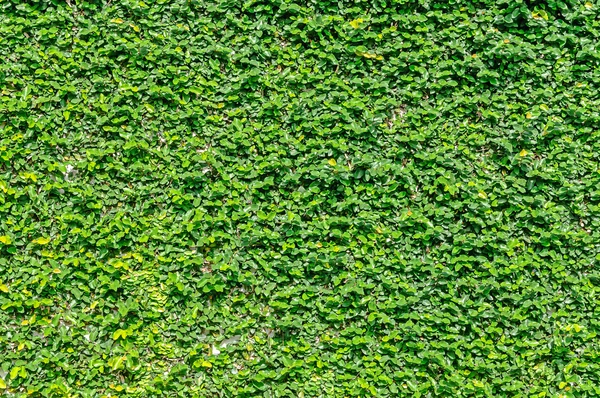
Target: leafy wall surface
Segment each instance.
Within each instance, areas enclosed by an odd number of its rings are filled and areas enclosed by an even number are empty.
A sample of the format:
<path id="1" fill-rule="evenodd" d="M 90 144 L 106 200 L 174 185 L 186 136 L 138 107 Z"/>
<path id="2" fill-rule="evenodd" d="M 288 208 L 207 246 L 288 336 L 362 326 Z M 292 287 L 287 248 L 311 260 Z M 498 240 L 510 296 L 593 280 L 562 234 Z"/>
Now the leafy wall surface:
<path id="1" fill-rule="evenodd" d="M 164 397 L 434 397 L 590 397 L 600 395 L 599 318 L 600 186 L 598 5 L 597 1 L 457 1 L 199 0 L 39 1 L 3 0 L 0 11 L 0 396 Z"/>

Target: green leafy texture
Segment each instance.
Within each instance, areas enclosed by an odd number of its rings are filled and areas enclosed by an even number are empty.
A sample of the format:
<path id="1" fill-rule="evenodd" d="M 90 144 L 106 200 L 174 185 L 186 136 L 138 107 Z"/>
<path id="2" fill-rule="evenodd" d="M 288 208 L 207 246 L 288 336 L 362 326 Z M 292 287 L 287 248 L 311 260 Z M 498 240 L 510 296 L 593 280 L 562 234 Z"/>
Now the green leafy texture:
<path id="1" fill-rule="evenodd" d="M 0 374 L 9 395 L 56 396 L 280 397 L 559 396 L 595 397 L 599 395 L 600 178 L 598 2 L 586 1 L 275 1 L 126 0 L 109 2 L 4 0 L 0 8 Z"/>

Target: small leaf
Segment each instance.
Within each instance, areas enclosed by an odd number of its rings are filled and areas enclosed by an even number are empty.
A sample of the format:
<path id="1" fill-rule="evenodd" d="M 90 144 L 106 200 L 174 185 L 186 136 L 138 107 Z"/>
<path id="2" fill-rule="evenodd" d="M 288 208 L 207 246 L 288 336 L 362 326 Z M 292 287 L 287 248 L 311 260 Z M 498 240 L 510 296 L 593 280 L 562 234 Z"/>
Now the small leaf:
<path id="1" fill-rule="evenodd" d="M 4 284 L 0 284 L 0 291 L 2 292 L 7 293 L 9 292 L 9 288 Z"/>
<path id="2" fill-rule="evenodd" d="M 44 245 L 48 244 L 51 240 L 50 238 L 40 237 L 31 242 L 39 245 Z"/>
<path id="3" fill-rule="evenodd" d="M 4 389 L 8 387 L 7 386 L 4 380 L 0 378 L 0 388 Z"/>
<path id="4" fill-rule="evenodd" d="M 13 367 L 10 372 L 10 377 L 11 379 L 15 379 L 17 377 L 20 370 L 20 367 L 18 366 L 14 367 Z"/>
<path id="5" fill-rule="evenodd" d="M 528 151 L 524 149 L 522 149 L 519 154 L 522 157 L 526 156 L 528 153 Z"/>
<path id="6" fill-rule="evenodd" d="M 112 19 L 111 22 L 115 23 L 120 24 L 124 22 L 121 18 L 115 18 L 117 19 Z"/>
<path id="7" fill-rule="evenodd" d="M 11 238 L 9 236 L 5 235 L 4 236 L 0 236 L 0 242 L 7 245 L 11 243 Z"/>
<path id="8" fill-rule="evenodd" d="M 209 362 L 205 360 L 203 362 L 202 360 L 201 366 L 204 367 L 208 368 L 212 368 L 212 364 Z"/>
<path id="9" fill-rule="evenodd" d="M 329 159 L 328 161 L 329 165 L 334 166 L 337 164 L 336 160 L 332 158 L 333 159 Z"/>
<path id="10" fill-rule="evenodd" d="M 593 8 L 593 4 L 592 3 L 588 1 L 588 2 L 585 3 L 585 7 L 588 9 Z"/>
<path id="11" fill-rule="evenodd" d="M 543 19 L 546 21 L 548 21 L 548 14 L 543 10 L 537 10 L 533 12 L 531 14 L 534 19 Z"/>
<path id="12" fill-rule="evenodd" d="M 112 366 L 112 370 L 116 370 L 120 368 L 123 363 L 123 361 L 127 358 L 123 356 L 120 356 L 115 359 L 113 364 Z"/>
<path id="13" fill-rule="evenodd" d="M 363 20 L 361 17 L 350 22 L 350 24 L 354 29 L 358 29 L 360 25 L 363 21 Z"/>
<path id="14" fill-rule="evenodd" d="M 528 119 L 531 119 L 533 116 L 531 112 L 527 112 L 525 117 Z"/>
<path id="15" fill-rule="evenodd" d="M 69 111 L 65 111 L 64 110 L 63 115 L 65 119 L 66 120 L 68 121 L 70 116 L 70 112 Z"/>
<path id="16" fill-rule="evenodd" d="M 563 389 L 567 384 L 567 383 L 563 381 L 563 383 L 562 381 L 559 385 L 559 389 Z"/>

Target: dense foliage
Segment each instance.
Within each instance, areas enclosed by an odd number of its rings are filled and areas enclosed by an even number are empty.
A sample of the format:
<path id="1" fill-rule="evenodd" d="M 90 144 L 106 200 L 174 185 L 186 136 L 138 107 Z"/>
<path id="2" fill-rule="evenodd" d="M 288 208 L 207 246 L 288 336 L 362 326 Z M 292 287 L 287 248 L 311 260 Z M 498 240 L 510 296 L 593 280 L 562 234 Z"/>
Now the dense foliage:
<path id="1" fill-rule="evenodd" d="M 599 5 L 596 1 L 446 0 L 246 0 L 120 0 L 116 1 L 6 0 L 0 6 L 0 395 L 38 396 L 299 397 L 398 396 L 583 397 L 600 395 L 600 269 L 600 134 Z"/>

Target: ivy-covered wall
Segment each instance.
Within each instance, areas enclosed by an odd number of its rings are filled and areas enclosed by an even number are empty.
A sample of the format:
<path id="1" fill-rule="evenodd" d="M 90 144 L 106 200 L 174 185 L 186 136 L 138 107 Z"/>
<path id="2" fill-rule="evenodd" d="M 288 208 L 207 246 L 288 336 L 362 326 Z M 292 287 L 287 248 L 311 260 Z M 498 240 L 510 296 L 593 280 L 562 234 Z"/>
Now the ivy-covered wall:
<path id="1" fill-rule="evenodd" d="M 193 0 L 3 0 L 0 11 L 0 395 L 55 397 L 594 397 L 600 395 L 600 268 L 599 9 L 599 1 L 443 0 L 237 0 L 215 1 Z"/>

